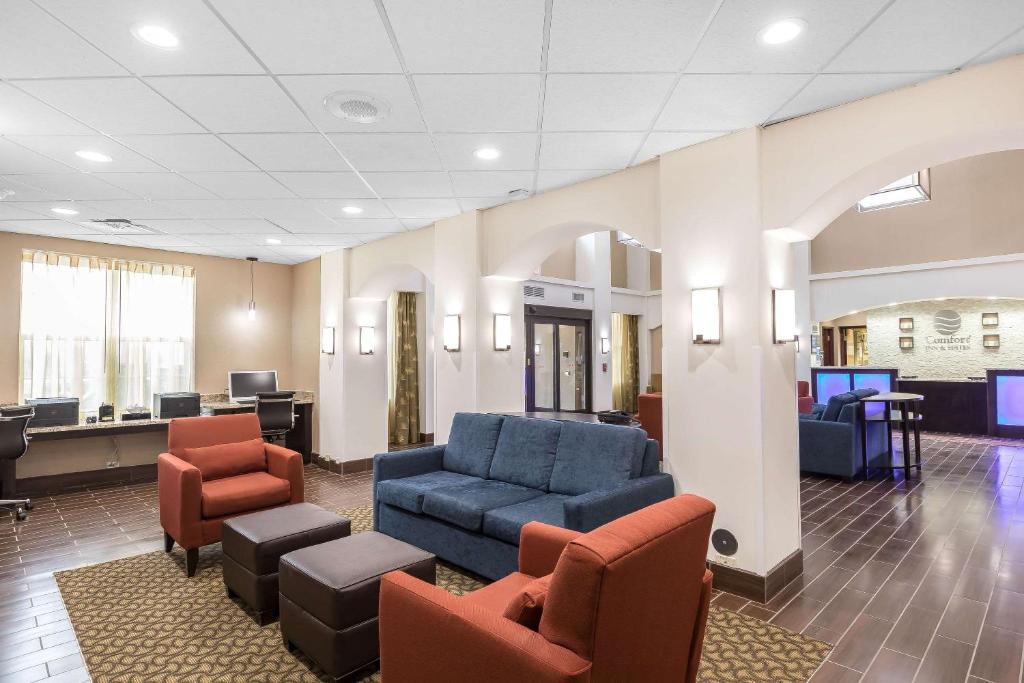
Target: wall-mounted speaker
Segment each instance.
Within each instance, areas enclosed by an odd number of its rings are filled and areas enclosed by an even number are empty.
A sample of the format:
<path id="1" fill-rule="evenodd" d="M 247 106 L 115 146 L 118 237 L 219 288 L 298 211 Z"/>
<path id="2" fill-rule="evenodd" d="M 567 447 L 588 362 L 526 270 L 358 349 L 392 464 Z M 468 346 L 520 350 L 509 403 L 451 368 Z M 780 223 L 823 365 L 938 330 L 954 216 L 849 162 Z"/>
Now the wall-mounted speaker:
<path id="1" fill-rule="evenodd" d="M 729 531 L 725 529 L 718 529 L 713 532 L 711 539 L 713 547 L 720 555 L 731 556 L 737 552 L 738 547 L 738 543 L 734 535 Z"/>

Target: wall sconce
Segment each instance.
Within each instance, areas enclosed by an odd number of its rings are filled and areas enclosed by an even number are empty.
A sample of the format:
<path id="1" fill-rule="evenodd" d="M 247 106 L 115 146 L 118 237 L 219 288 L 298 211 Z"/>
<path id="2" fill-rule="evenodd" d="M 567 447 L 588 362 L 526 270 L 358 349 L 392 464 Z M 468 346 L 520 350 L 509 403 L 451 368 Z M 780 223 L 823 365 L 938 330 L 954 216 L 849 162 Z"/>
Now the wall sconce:
<path id="1" fill-rule="evenodd" d="M 494 346 L 494 350 L 501 351 L 507 351 L 511 349 L 512 341 L 512 330 L 511 315 L 507 314 L 495 314 L 493 326 Z"/>
<path id="2" fill-rule="evenodd" d="M 775 344 L 783 344 L 797 340 L 796 318 L 795 289 L 772 289 L 773 339 Z"/>
<path id="3" fill-rule="evenodd" d="M 248 305 L 248 319 L 251 321 L 255 320 L 256 316 L 256 306 L 254 296 L 254 264 L 258 261 L 258 257 L 248 257 L 245 259 L 249 262 L 250 268 L 250 301 Z"/>
<path id="4" fill-rule="evenodd" d="M 600 349 L 602 354 L 608 354 L 610 350 L 610 341 L 608 337 L 602 337 L 600 341 Z"/>
<path id="5" fill-rule="evenodd" d="M 983 336 L 983 348 L 988 349 L 998 349 L 1000 346 L 1000 335 L 996 334 L 987 334 Z"/>
<path id="6" fill-rule="evenodd" d="M 446 351 L 452 352 L 456 352 L 460 351 L 461 345 L 461 329 L 460 316 L 456 314 L 445 316 L 443 324 L 443 346 Z"/>
<path id="7" fill-rule="evenodd" d="M 359 329 L 359 353 L 362 355 L 370 355 L 374 353 L 375 341 L 375 328 L 371 326 L 361 326 Z"/>
<path id="8" fill-rule="evenodd" d="M 912 350 L 914 347 L 914 337 L 905 336 L 899 338 L 899 348 L 902 350 Z"/>
<path id="9" fill-rule="evenodd" d="M 721 321 L 720 288 L 703 288 L 691 290 L 691 308 L 692 342 L 696 344 L 717 344 L 721 342 Z"/>
<path id="10" fill-rule="evenodd" d="M 999 313 L 982 313 L 982 326 L 988 328 L 999 327 Z"/>
<path id="11" fill-rule="evenodd" d="M 335 354 L 335 327 L 323 327 L 321 334 L 321 353 L 326 354 Z"/>
<path id="12" fill-rule="evenodd" d="M 910 332 L 914 330 L 914 319 L 911 317 L 900 317 L 899 320 L 899 330 L 902 332 Z"/>

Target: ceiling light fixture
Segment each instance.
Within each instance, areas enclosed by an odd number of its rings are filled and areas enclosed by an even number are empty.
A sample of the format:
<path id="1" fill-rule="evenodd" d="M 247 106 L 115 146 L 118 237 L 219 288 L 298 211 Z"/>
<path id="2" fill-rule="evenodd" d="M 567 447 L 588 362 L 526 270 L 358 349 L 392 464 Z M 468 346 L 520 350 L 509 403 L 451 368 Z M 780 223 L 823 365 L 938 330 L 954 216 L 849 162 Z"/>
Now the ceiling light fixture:
<path id="1" fill-rule="evenodd" d="M 339 91 L 330 94 L 324 98 L 323 105 L 330 114 L 338 118 L 355 123 L 364 124 L 376 123 L 385 119 L 390 114 L 391 108 L 386 101 L 369 93 L 360 91 Z"/>
<path id="2" fill-rule="evenodd" d="M 360 207 L 356 206 L 346 206 L 341 209 L 345 214 L 352 215 L 357 215 L 363 213 L 364 210 Z"/>
<path id="3" fill-rule="evenodd" d="M 62 215 L 77 215 L 79 212 L 75 209 L 64 207 L 51 207 L 51 212 Z"/>
<path id="4" fill-rule="evenodd" d="M 180 40 L 176 35 L 166 28 L 155 24 L 138 24 L 132 27 L 131 31 L 134 37 L 140 41 L 154 47 L 167 50 L 172 50 L 180 47 Z"/>
<path id="5" fill-rule="evenodd" d="M 497 148 L 489 147 L 482 147 L 474 151 L 474 155 L 477 159 L 488 161 L 497 159 L 501 156 L 501 152 Z"/>
<path id="6" fill-rule="evenodd" d="M 806 24 L 803 20 L 794 18 L 789 18 L 774 22 L 760 31 L 758 35 L 758 39 L 762 44 L 771 45 L 778 45 L 788 43 L 795 39 L 804 31 Z"/>
<path id="7" fill-rule="evenodd" d="M 112 161 L 111 157 L 98 151 L 90 150 L 79 150 L 75 152 L 76 156 L 85 160 L 100 163 L 108 163 Z"/>
<path id="8" fill-rule="evenodd" d="M 254 264 L 258 261 L 258 257 L 245 257 L 250 266 L 250 301 L 248 307 L 248 319 L 251 321 L 255 320 L 256 316 L 256 306 L 254 296 Z"/>
<path id="9" fill-rule="evenodd" d="M 281 244 L 281 240 L 277 238 L 266 238 L 266 243 L 268 244 L 275 245 L 279 245 Z"/>

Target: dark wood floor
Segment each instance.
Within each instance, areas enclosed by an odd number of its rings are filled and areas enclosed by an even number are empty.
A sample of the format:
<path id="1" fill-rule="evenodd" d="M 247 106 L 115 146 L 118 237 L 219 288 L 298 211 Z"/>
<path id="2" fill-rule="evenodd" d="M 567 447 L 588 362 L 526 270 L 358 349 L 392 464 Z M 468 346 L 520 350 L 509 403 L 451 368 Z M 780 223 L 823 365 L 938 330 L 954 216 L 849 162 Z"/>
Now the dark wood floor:
<path id="1" fill-rule="evenodd" d="M 768 604 L 752 603 L 725 592 L 717 595 L 714 603 L 838 645 L 812 681 L 829 681 L 1020 682 L 1024 629 L 1024 442 L 925 435 L 923 476 L 884 478 L 852 483 L 815 478 L 801 480 L 805 573 Z M 52 572 L 161 548 L 154 483 L 98 489 L 39 500 L 28 522 L 16 526 L 6 510 L 0 517 L 0 681 L 84 681 L 89 680 Z M 334 508 L 370 504 L 370 472 L 340 476 L 311 466 L 307 473 L 307 500 Z"/>

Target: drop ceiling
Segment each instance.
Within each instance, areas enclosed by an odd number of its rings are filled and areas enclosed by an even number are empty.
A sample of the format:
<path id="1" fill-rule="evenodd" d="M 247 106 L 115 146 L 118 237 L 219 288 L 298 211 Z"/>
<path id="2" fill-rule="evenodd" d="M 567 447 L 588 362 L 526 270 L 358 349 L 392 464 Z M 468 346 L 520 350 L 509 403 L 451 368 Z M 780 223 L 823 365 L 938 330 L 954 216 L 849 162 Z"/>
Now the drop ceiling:
<path id="1" fill-rule="evenodd" d="M 1024 51 L 1024 2 L 1015 0 L 348 0 L 5 0 L 0 30 L 0 195 L 0 230 L 296 264 L 333 249 L 366 243 L 464 211 L 498 205 L 515 189 L 541 192 L 634 165 L 664 152 L 747 127 L 783 120 Z M 389 103 L 390 115 L 373 125 L 335 119 L 322 105 L 325 96 L 339 90 L 366 92 Z M 790 44 L 766 47 L 755 40 L 758 30 L 787 16 L 806 21 L 806 31 Z M 180 37 L 177 50 L 161 50 L 134 39 L 130 29 L 141 23 L 159 24 Z M 150 227 L 156 234 L 118 236 L 102 233 L 89 219 L 126 218 Z M 97 150 L 113 159 L 102 165 L 74 156 L 78 149 Z M 472 153 L 482 146 L 501 150 L 498 160 L 482 161 Z M 50 211 L 60 205 L 80 213 L 63 217 Z M 353 205 L 364 210 L 356 216 L 342 210 Z"/>

